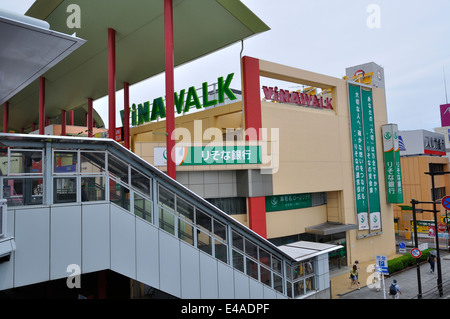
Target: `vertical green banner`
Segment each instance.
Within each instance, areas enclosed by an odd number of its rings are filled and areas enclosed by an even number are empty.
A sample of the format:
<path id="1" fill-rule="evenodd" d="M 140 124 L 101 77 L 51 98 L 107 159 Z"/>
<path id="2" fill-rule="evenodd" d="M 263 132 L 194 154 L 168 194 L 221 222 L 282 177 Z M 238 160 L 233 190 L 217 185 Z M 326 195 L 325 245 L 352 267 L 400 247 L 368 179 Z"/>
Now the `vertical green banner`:
<path id="1" fill-rule="evenodd" d="M 381 229 L 380 197 L 379 192 L 377 161 L 376 146 L 375 125 L 372 95 L 372 90 L 369 88 L 361 87 L 362 105 L 364 140 L 365 148 L 366 170 L 367 191 L 369 206 L 369 212 L 370 230 L 377 230 Z"/>
<path id="2" fill-rule="evenodd" d="M 403 191 L 402 182 L 401 167 L 400 156 L 399 141 L 398 130 L 397 125 L 395 125 L 394 140 L 394 157 L 396 174 L 395 177 L 396 188 L 397 198 L 397 203 L 403 203 Z"/>
<path id="3" fill-rule="evenodd" d="M 382 125 L 384 156 L 387 200 L 388 203 L 403 203 L 403 194 L 401 173 L 400 156 L 398 136 L 398 128 L 396 124 Z"/>
<path id="4" fill-rule="evenodd" d="M 352 144 L 353 172 L 355 191 L 355 197 L 356 211 L 358 219 L 358 229 L 360 230 L 369 229 L 368 214 L 368 201 L 367 194 L 365 153 L 363 127 L 363 121 L 361 97 L 361 91 L 360 86 L 349 84 L 348 88 L 349 96 L 350 124 Z"/>

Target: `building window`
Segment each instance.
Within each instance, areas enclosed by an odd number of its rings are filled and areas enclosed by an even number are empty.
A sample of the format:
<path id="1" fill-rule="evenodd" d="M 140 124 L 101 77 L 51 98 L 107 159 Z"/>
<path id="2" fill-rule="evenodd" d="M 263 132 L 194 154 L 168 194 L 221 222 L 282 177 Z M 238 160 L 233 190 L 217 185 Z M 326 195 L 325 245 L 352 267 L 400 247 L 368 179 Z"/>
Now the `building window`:
<path id="1" fill-rule="evenodd" d="M 434 200 L 439 200 L 446 196 L 446 191 L 445 187 L 434 188 Z M 433 200 L 433 190 L 431 190 L 431 195 Z"/>
<path id="2" fill-rule="evenodd" d="M 78 159 L 77 152 L 61 151 L 55 151 L 53 161 L 54 159 L 53 165 L 54 173 L 59 174 L 73 174 L 77 173 L 77 167 Z"/>
<path id="3" fill-rule="evenodd" d="M 232 197 L 228 198 L 213 198 L 205 199 L 209 202 L 226 213 L 230 215 L 246 214 L 247 212 L 246 198 L 244 197 Z"/>
<path id="4" fill-rule="evenodd" d="M 43 188 L 43 178 L 3 178 L 3 198 L 7 200 L 7 205 L 10 206 L 37 205 L 42 204 Z"/>
<path id="5" fill-rule="evenodd" d="M 288 292 L 288 296 L 295 298 L 302 297 L 310 292 L 315 290 L 315 281 L 314 262 L 313 258 L 306 260 L 302 261 L 297 264 L 287 266 Z"/>
<path id="6" fill-rule="evenodd" d="M 5 148 L 0 150 L 0 167 L 2 175 L 2 180 L 3 190 L 2 195 L 7 201 L 7 206 L 37 205 L 42 204 L 43 194 L 44 189 L 43 184 L 43 151 L 35 149 L 9 149 Z"/>
<path id="7" fill-rule="evenodd" d="M 431 163 L 429 163 L 429 168 L 430 172 L 444 172 L 445 170 L 445 164 Z"/>
<path id="8" fill-rule="evenodd" d="M 283 290 L 282 273 L 282 264 L 281 260 L 265 250 L 258 245 L 239 234 L 233 231 L 232 234 L 233 256 L 233 267 L 240 271 L 270 287 L 271 287 L 280 292 Z"/>
<path id="9" fill-rule="evenodd" d="M 203 210 L 196 207 L 174 192 L 158 184 L 159 227 L 189 244 L 227 264 L 228 262 L 228 249 L 227 226 Z"/>

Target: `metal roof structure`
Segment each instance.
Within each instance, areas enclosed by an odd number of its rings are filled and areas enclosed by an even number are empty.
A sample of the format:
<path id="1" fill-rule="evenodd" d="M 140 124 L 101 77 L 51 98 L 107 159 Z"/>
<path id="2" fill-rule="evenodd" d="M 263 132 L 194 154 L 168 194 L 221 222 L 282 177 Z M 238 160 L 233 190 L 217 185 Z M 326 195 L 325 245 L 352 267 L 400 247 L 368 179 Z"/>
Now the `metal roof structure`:
<path id="1" fill-rule="evenodd" d="M 53 30 L 66 34 L 73 34 L 87 41 L 83 46 L 45 73 L 46 83 L 45 112 L 47 117 L 58 117 L 63 109 L 68 110 L 87 109 L 87 98 L 97 99 L 106 96 L 108 92 L 108 27 L 116 30 L 116 90 L 122 89 L 124 81 L 131 85 L 164 72 L 164 1 L 120 0 L 37 0 L 25 15 L 46 21 Z M 174 0 L 173 6 L 174 30 L 174 67 L 182 65 L 261 32 L 269 30 L 268 26 L 263 22 L 238 0 Z M 39 81 L 34 81 L 9 100 L 10 110 L 9 127 L 14 129 L 29 128 L 33 122 L 37 122 L 39 105 Z M 80 28 L 72 28 L 70 21 L 75 13 L 79 14 Z M 77 5 L 78 11 L 70 11 L 69 5 Z"/>
<path id="2" fill-rule="evenodd" d="M 47 22 L 37 19 L 16 14 L 8 11 L 0 10 L 0 36 L 1 40 L 0 53 L 0 104 L 7 102 L 15 95 L 80 47 L 85 43 L 84 39 L 51 30 Z"/>
<path id="3" fill-rule="evenodd" d="M 293 259 L 297 261 L 297 262 L 312 258 L 317 256 L 326 254 L 339 249 L 343 246 L 328 244 L 321 243 L 302 241 L 296 242 L 280 246 L 278 248 Z"/>

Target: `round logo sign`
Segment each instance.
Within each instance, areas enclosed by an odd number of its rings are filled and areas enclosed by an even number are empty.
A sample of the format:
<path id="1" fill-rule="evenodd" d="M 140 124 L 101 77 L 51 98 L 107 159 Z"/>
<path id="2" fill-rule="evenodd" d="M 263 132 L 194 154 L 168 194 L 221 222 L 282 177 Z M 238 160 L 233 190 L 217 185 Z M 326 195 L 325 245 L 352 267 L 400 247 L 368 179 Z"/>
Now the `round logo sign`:
<path id="1" fill-rule="evenodd" d="M 450 196 L 447 195 L 443 197 L 441 201 L 442 206 L 445 206 L 443 207 L 450 210 Z"/>
<path id="2" fill-rule="evenodd" d="M 444 223 L 446 224 L 450 224 L 450 217 L 444 217 L 443 220 Z"/>
<path id="3" fill-rule="evenodd" d="M 417 258 L 419 258 L 421 255 L 421 251 L 417 248 L 413 248 L 410 253 L 412 257 Z"/>

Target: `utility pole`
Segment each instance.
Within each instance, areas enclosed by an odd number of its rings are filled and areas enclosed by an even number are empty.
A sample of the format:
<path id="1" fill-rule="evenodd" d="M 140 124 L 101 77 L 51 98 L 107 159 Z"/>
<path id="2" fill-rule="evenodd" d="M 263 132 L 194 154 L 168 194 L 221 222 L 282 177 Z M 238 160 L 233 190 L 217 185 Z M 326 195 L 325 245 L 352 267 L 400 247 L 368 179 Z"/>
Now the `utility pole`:
<path id="1" fill-rule="evenodd" d="M 413 212 L 413 220 L 414 236 L 415 248 L 418 248 L 417 226 L 416 221 L 416 204 L 420 203 L 414 199 L 411 200 Z M 418 286 L 418 299 L 422 299 L 422 289 L 421 282 L 420 265 L 418 259 L 416 259 L 417 274 Z"/>
<path id="2" fill-rule="evenodd" d="M 435 183 L 434 176 L 437 175 L 441 175 L 450 174 L 450 172 L 443 172 L 435 171 L 432 164 L 431 166 L 430 164 L 430 172 L 426 172 L 424 173 L 431 176 L 432 186 L 432 200 L 433 208 L 432 212 L 434 213 L 435 233 L 435 237 L 437 256 L 436 254 L 437 263 L 437 267 L 438 275 L 437 282 L 439 293 L 439 294 L 442 298 L 443 293 L 442 280 L 442 276 L 440 256 L 439 242 L 438 233 L 437 212 L 436 207 L 436 200 Z"/>

